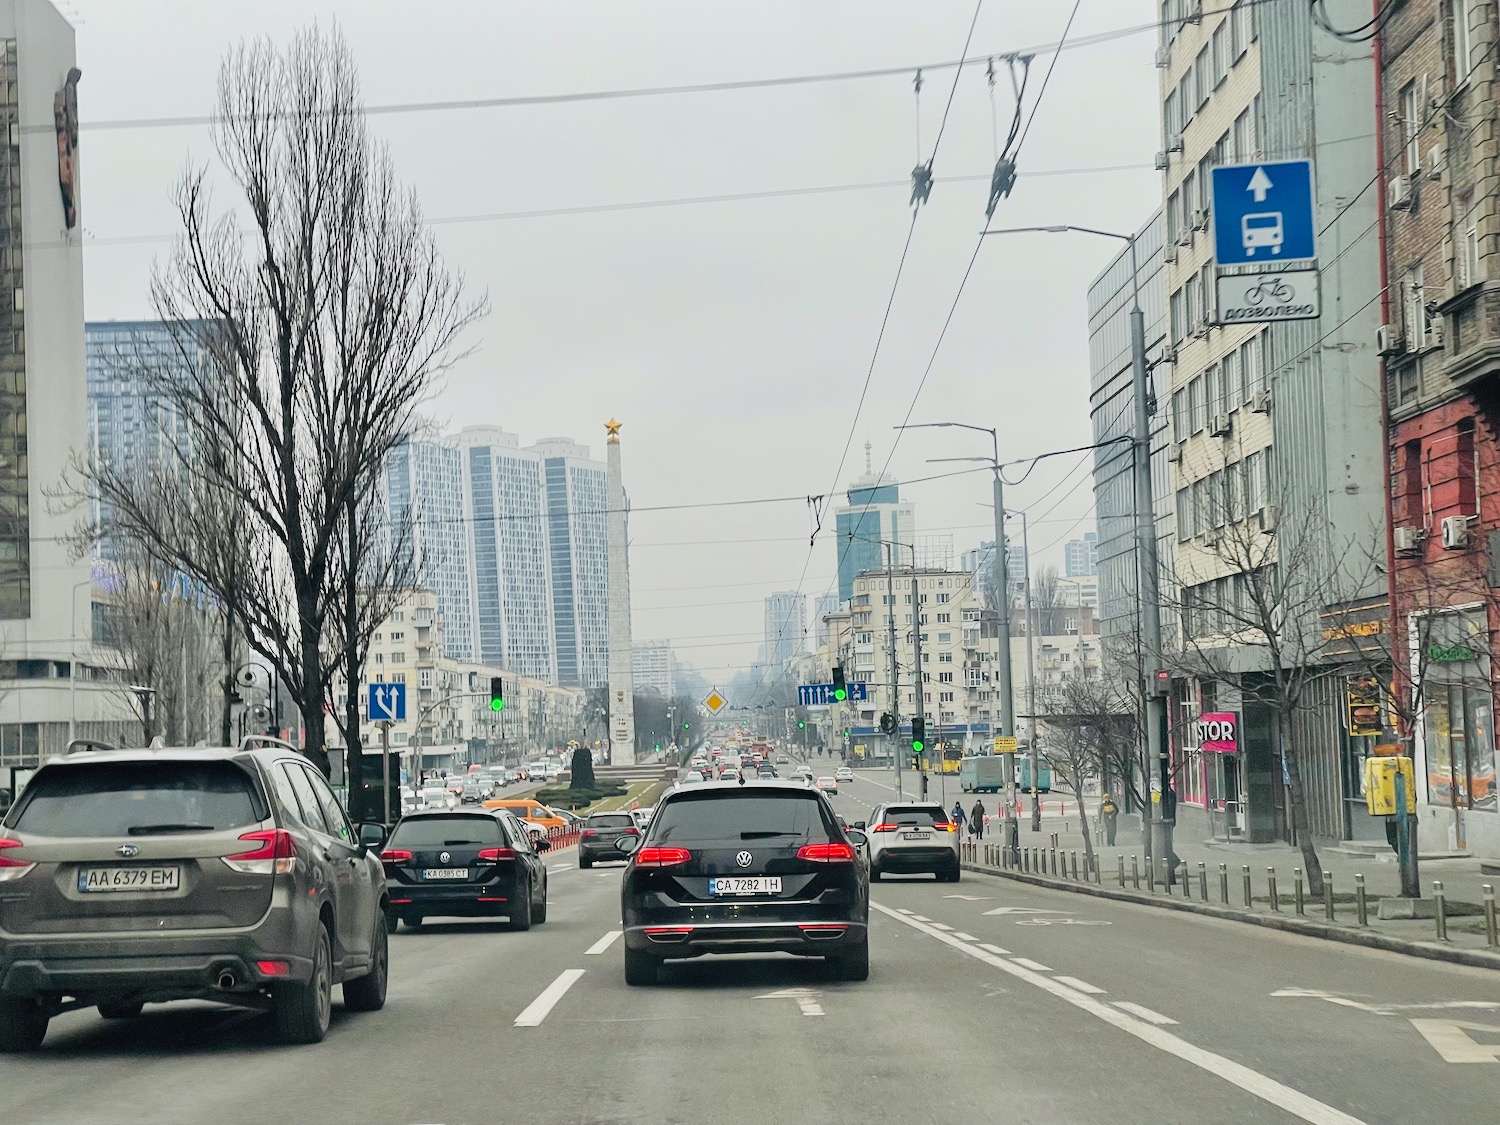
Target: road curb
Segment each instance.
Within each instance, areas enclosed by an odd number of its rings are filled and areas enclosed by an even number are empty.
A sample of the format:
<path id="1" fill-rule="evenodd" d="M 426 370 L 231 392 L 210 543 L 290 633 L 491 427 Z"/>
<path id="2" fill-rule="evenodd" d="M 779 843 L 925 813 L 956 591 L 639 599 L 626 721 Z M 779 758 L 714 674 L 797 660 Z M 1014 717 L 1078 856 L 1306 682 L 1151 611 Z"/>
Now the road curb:
<path id="1" fill-rule="evenodd" d="M 965 861 L 960 864 L 963 869 L 1047 888 L 1165 909 L 1186 912 L 1339 942 L 1472 967 L 1500 970 L 1500 954 L 1402 939 L 1369 930 L 1353 929 L 1308 919 L 1276 914 L 1255 914 L 1190 899 L 1180 899 L 1052 878 Z"/>

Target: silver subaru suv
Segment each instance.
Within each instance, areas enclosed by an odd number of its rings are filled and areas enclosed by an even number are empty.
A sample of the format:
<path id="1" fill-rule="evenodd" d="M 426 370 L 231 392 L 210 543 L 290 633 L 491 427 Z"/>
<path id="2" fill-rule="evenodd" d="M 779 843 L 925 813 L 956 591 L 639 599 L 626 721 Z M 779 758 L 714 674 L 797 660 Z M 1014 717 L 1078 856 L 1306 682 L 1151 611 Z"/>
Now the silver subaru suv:
<path id="1" fill-rule="evenodd" d="M 0 823 L 0 1052 L 38 1048 L 53 1014 L 94 1005 L 105 1019 L 135 1018 L 147 1003 L 202 998 L 272 1013 L 279 1036 L 288 1043 L 322 1041 L 329 1025 L 332 985 L 341 983 L 345 1008 L 368 1011 L 383 1007 L 387 982 L 386 882 L 379 856 L 366 847 L 319 771 L 289 744 L 253 735 L 237 748 L 118 749 L 90 743 L 42 765 Z"/>

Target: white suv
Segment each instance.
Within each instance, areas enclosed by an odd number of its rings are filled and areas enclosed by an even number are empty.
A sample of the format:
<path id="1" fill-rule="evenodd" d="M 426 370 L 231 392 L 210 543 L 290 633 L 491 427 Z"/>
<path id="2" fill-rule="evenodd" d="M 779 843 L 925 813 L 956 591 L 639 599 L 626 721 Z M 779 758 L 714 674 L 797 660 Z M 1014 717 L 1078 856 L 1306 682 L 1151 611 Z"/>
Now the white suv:
<path id="1" fill-rule="evenodd" d="M 872 881 L 879 881 L 884 873 L 934 873 L 939 881 L 956 882 L 960 880 L 959 833 L 941 804 L 922 802 L 895 802 L 876 806 L 866 827 L 866 822 L 856 822 L 854 827 L 865 831 L 869 841 Z"/>

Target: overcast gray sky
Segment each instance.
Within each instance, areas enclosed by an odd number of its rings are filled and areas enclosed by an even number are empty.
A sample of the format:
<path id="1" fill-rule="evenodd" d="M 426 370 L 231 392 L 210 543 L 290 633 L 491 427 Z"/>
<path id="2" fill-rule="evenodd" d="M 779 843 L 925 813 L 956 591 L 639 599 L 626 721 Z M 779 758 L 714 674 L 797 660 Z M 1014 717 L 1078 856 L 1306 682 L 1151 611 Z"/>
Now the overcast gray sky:
<path id="1" fill-rule="evenodd" d="M 852 421 L 910 217 L 905 187 L 544 217 L 512 217 L 518 212 L 906 179 L 918 156 L 917 115 L 910 72 L 896 76 L 765 89 L 377 116 L 372 123 L 435 221 L 439 240 L 448 260 L 491 296 L 493 310 L 435 406 L 445 424 L 497 423 L 527 439 L 570 434 L 603 455 L 603 421 L 623 420 L 626 483 L 635 507 L 827 493 Z M 660 86 L 931 64 L 959 57 L 974 0 L 613 0 L 585 3 L 472 0 L 64 0 L 79 33 L 82 185 L 87 311 L 91 319 L 149 316 L 148 269 L 174 228 L 169 192 L 185 164 L 211 156 L 206 127 L 89 128 L 89 123 L 206 114 L 221 54 L 242 36 L 285 38 L 310 20 L 338 21 L 359 62 L 367 105 Z M 1085 288 L 1118 247 L 1083 235 L 988 238 L 911 420 L 963 420 L 999 427 L 1004 458 L 1088 442 Z M 753 659 L 766 593 L 798 585 L 811 596 L 831 588 L 837 548 L 827 535 L 809 552 L 809 506 L 799 502 L 634 513 L 632 559 L 635 638 L 668 638 L 713 681 Z M 1019 183 L 995 225 L 1071 222 L 1127 231 L 1158 205 L 1155 36 L 1149 31 L 1063 51 L 1021 155 Z M 921 216 L 840 489 L 863 468 L 863 441 L 873 441 L 876 468 L 886 461 L 982 227 L 986 182 L 941 183 L 944 176 L 988 175 L 994 159 L 989 89 L 981 66 L 964 69 L 935 168 L 939 182 Z M 1061 542 L 1093 526 L 1088 465 L 1075 455 L 1049 463 L 1007 494 L 1011 507 L 1032 506 L 1035 561 L 1061 563 Z M 952 535 L 956 551 L 976 545 L 990 523 L 986 475 L 912 485 L 919 534 Z M 1056 42 L 1072 6 L 1067 0 L 985 0 L 969 56 L 995 54 Z M 898 479 L 930 475 L 925 458 L 987 452 L 986 436 L 925 430 L 904 436 L 890 465 Z M 1152 0 L 1082 0 L 1073 39 L 1149 23 L 1158 8 Z M 954 72 L 927 71 L 920 102 L 922 152 L 930 151 Z M 1002 137 L 1013 102 L 1003 68 L 995 92 Z M 1052 56 L 1034 60 L 1030 103 Z"/>

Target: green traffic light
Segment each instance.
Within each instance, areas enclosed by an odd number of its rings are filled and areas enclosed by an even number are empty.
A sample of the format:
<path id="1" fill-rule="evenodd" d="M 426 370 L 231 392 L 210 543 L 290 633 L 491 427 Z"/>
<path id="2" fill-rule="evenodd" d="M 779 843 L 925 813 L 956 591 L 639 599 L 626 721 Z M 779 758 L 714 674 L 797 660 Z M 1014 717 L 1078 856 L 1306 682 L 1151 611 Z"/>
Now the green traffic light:
<path id="1" fill-rule="evenodd" d="M 503 698 L 496 698 L 491 700 L 491 707 L 492 711 L 498 712 L 503 710 L 505 706 L 505 702 Z"/>
<path id="2" fill-rule="evenodd" d="M 841 687 L 836 687 L 833 693 L 836 700 L 841 702 L 847 700 L 847 691 Z"/>
<path id="3" fill-rule="evenodd" d="M 798 729 L 805 729 L 805 722 L 799 720 L 798 725 Z"/>
<path id="4" fill-rule="evenodd" d="M 924 749 L 924 742 L 915 740 L 912 743 L 912 749 L 914 753 L 921 753 Z"/>

